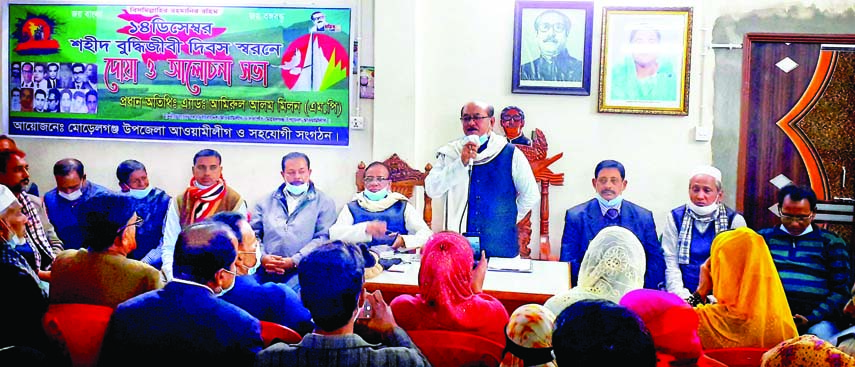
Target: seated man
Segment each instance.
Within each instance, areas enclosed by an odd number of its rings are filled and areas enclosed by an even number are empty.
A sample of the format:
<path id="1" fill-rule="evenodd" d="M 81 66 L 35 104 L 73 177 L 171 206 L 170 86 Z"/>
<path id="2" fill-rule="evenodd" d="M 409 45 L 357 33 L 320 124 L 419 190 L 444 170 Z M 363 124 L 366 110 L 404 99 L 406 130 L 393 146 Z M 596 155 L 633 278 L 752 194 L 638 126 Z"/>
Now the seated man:
<path id="1" fill-rule="evenodd" d="M 188 226 L 180 234 L 175 249 L 174 279 L 162 289 L 137 296 L 119 305 L 112 316 L 103 341 L 99 363 L 103 366 L 153 366 L 160 365 L 183 366 L 248 366 L 254 363 L 256 354 L 263 348 L 259 321 L 244 310 L 220 299 L 216 296 L 233 286 L 235 277 L 236 238 L 229 228 L 219 223 L 202 222 Z"/>
<path id="2" fill-rule="evenodd" d="M 769 228 L 758 231 L 765 239 L 780 277 L 796 325 L 800 333 L 813 334 L 824 340 L 829 340 L 845 325 L 841 312 L 848 299 L 849 254 L 847 250 L 847 244 L 837 235 L 811 224 L 816 211 L 817 197 L 811 188 L 787 185 L 778 192 L 778 207 L 782 225 L 778 227 Z"/>
<path id="3" fill-rule="evenodd" d="M 264 254 L 261 260 L 264 271 L 258 274 L 261 282 L 275 281 L 286 284 L 299 293 L 299 287 L 296 269 L 302 258 L 309 254 L 314 248 L 329 240 L 329 229 L 335 221 L 336 214 L 334 201 L 315 187 L 314 183 L 310 181 L 311 170 L 309 158 L 305 154 L 298 152 L 292 152 L 283 156 L 281 163 L 283 183 L 273 192 L 258 202 L 252 214 L 250 223 L 257 236 L 263 243 Z"/>
<path id="4" fill-rule="evenodd" d="M 167 280 L 171 280 L 173 275 L 172 266 L 176 240 L 181 229 L 191 224 L 201 221 L 218 212 L 233 211 L 246 215 L 247 211 L 246 203 L 238 192 L 226 184 L 222 176 L 222 157 L 216 150 L 204 149 L 196 153 L 193 159 L 192 174 L 190 184 L 183 193 L 170 200 L 165 222 L 163 227 L 162 250 L 162 270 Z"/>
<path id="5" fill-rule="evenodd" d="M 582 367 L 595 366 L 625 366 L 652 367 L 657 365 L 656 351 L 653 340 L 647 329 L 638 316 L 627 308 L 606 300 L 582 300 L 568 307 L 556 317 L 552 339 L 555 362 L 560 366 L 569 365 Z"/>
<path id="6" fill-rule="evenodd" d="M 671 210 L 662 238 L 662 244 L 666 267 L 666 282 L 668 291 L 677 295 L 687 300 L 698 287 L 699 281 L 700 267 L 709 256 L 712 242 L 717 234 L 727 230 L 746 226 L 744 217 L 722 204 L 723 193 L 720 170 L 711 166 L 703 166 L 694 170 L 689 179 L 689 199 L 687 203 Z"/>
<path id="7" fill-rule="evenodd" d="M 6 135 L 0 135 L 0 151 L 6 151 L 8 150 L 24 152 L 16 146 L 16 142 L 11 138 Z M 35 197 L 40 197 L 38 185 L 34 182 L 31 179 L 28 184 L 25 185 L 24 190 L 25 191 Z"/>
<path id="8" fill-rule="evenodd" d="M 25 235 L 21 237 L 14 237 L 12 241 L 15 248 L 27 261 L 31 268 L 44 278 L 53 260 L 58 253 L 63 250 L 63 244 L 57 236 L 47 216 L 43 202 L 40 198 L 26 192 L 25 188 L 29 182 L 29 166 L 25 158 L 25 153 L 16 149 L 0 151 L 0 184 L 5 185 L 17 199 L 23 208 L 24 214 L 27 218 Z"/>
<path id="9" fill-rule="evenodd" d="M 437 149 L 437 160 L 425 181 L 425 191 L 433 199 L 446 196 L 446 220 L 442 228 L 480 237 L 481 248 L 485 250 L 487 257 L 500 257 L 513 258 L 520 254 L 517 225 L 529 212 L 539 200 L 540 194 L 530 164 L 523 153 L 504 137 L 493 132 L 495 122 L 493 105 L 472 101 L 461 107 L 460 116 L 461 126 L 465 136 L 454 140 Z"/>
<path id="10" fill-rule="evenodd" d="M 379 290 L 370 294 L 363 290 L 363 271 L 365 264 L 360 250 L 355 245 L 333 242 L 318 247 L 304 258 L 298 270 L 303 303 L 310 311 L 316 326 L 314 332 L 305 336 L 299 344 L 293 345 L 277 343 L 259 353 L 257 366 L 429 366 L 429 362 L 414 344 L 404 330 L 398 327 L 390 309 L 383 299 Z M 368 343 L 362 337 L 371 333 L 378 334 L 382 345 Z M 359 307 L 360 299 L 368 303 L 368 315 L 357 324 L 357 319 L 362 317 L 363 308 Z M 362 328 L 355 334 L 355 325 Z"/>
<path id="11" fill-rule="evenodd" d="M 136 247 L 136 229 L 144 221 L 135 214 L 133 204 L 129 197 L 112 193 L 103 193 L 84 202 L 79 209 L 80 223 L 86 237 L 82 240 L 88 248 L 64 251 L 57 255 L 52 267 L 51 276 L 50 303 L 55 304 L 76 303 L 101 305 L 115 308 L 119 304 L 137 295 L 163 287 L 159 272 L 151 266 L 127 257 Z"/>
<path id="12" fill-rule="evenodd" d="M 158 269 L 162 266 L 160 242 L 162 238 L 165 219 L 171 198 L 166 192 L 149 184 L 146 167 L 140 162 L 135 160 L 127 160 L 120 163 L 117 169 L 116 174 L 121 190 L 130 197 L 137 215 L 143 220 L 136 230 L 137 247 L 127 256 L 132 259 L 139 260 Z"/>
<path id="13" fill-rule="evenodd" d="M 244 216 L 235 212 L 220 212 L 211 217 L 209 220 L 227 225 L 234 233 L 238 240 L 238 255 L 235 263 L 237 276 L 233 288 L 221 296 L 222 299 L 243 309 L 260 320 L 272 322 L 285 326 L 301 334 L 306 334 L 314 328 L 309 311 L 302 304 L 298 295 L 291 289 L 283 284 L 270 282 L 262 285 L 254 276 L 261 263 L 261 246 L 258 242 L 252 229 Z"/>
<path id="14" fill-rule="evenodd" d="M 662 248 L 656 234 L 656 229 L 652 214 L 649 210 L 623 199 L 621 195 L 626 188 L 625 169 L 621 163 L 613 160 L 603 160 L 596 166 L 592 185 L 597 193 L 596 198 L 566 210 L 564 231 L 562 238 L 560 260 L 570 262 L 572 277 L 572 286 L 576 286 L 581 263 L 589 243 L 601 229 L 607 226 L 617 225 L 628 229 L 638 237 L 644 247 L 647 265 L 644 280 L 644 288 L 657 289 L 664 284 L 664 273 L 665 267 Z"/>
<path id="15" fill-rule="evenodd" d="M 372 162 L 364 171 L 365 190 L 355 195 L 353 200 L 341 210 L 335 223 L 329 230 L 331 240 L 349 243 L 367 243 L 371 249 L 379 253 L 386 249 L 410 250 L 422 247 L 432 233 L 418 211 L 408 202 L 408 198 L 399 193 L 391 191 L 390 169 L 381 162 Z"/>
<path id="16" fill-rule="evenodd" d="M 84 234 L 77 215 L 76 208 L 94 196 L 111 191 L 107 188 L 87 180 L 82 162 L 73 158 L 66 158 L 55 163 L 53 171 L 57 186 L 45 194 L 44 201 L 49 219 L 57 234 L 64 244 L 64 249 L 78 249 L 86 246 L 83 242 Z"/>

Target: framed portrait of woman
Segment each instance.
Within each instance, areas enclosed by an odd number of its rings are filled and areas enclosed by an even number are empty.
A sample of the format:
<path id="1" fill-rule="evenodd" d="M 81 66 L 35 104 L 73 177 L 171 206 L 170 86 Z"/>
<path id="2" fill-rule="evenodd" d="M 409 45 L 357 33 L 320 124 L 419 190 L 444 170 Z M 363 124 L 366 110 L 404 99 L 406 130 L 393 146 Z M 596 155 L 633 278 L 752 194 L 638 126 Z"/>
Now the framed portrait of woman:
<path id="1" fill-rule="evenodd" d="M 603 12 L 598 108 L 599 112 L 688 115 L 692 19 L 692 8 L 642 8 L 604 7 Z"/>

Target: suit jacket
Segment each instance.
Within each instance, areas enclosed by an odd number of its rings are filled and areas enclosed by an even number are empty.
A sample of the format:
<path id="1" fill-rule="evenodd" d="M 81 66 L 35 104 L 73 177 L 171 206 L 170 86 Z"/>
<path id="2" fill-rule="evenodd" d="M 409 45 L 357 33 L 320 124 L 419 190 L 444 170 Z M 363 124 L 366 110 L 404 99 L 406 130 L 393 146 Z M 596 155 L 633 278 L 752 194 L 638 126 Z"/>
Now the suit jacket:
<path id="1" fill-rule="evenodd" d="M 256 354 L 263 348 L 259 321 L 245 311 L 214 296 L 210 290 L 203 286 L 173 280 L 162 289 L 142 294 L 119 305 L 113 314 L 103 341 L 99 365 L 106 366 L 249 366 L 254 363 Z"/>
<path id="2" fill-rule="evenodd" d="M 572 277 L 572 285 L 576 286 L 580 266 L 589 243 L 596 235 L 602 229 L 607 225 L 596 198 L 590 201 L 580 204 L 566 211 L 564 232 L 562 237 L 560 261 L 570 261 Z M 658 289 L 660 284 L 664 285 L 665 278 L 664 273 L 665 266 L 663 250 L 656 234 L 655 223 L 651 211 L 637 205 L 627 200 L 623 200 L 617 224 L 631 231 L 638 237 L 644 248 L 646 257 L 645 288 Z"/>

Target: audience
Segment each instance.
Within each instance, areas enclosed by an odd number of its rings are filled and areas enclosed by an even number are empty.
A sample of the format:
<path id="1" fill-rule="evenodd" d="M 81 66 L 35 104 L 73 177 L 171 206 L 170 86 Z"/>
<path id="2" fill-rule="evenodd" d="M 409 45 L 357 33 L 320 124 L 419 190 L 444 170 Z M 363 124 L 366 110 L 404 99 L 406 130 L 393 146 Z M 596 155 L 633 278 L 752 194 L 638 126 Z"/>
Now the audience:
<path id="1" fill-rule="evenodd" d="M 162 252 L 161 241 L 165 219 L 171 198 L 166 192 L 150 185 L 146 168 L 141 162 L 131 159 L 120 163 L 115 172 L 122 192 L 129 196 L 134 205 L 134 210 L 143 221 L 136 229 L 137 248 L 128 255 L 129 258 L 139 260 L 158 269 L 162 267 Z"/>
<path id="2" fill-rule="evenodd" d="M 103 366 L 183 366 L 196 365 L 200 366 L 251 365 L 262 346 L 259 321 L 244 310 L 215 297 L 234 284 L 237 239 L 229 228 L 219 223 L 202 222 L 190 225 L 180 232 L 175 249 L 174 278 L 162 289 L 142 294 L 119 305 L 112 316 L 104 338 L 99 364 Z"/>
<path id="3" fill-rule="evenodd" d="M 304 154 L 299 152 L 291 152 L 282 157 L 281 164 L 281 175 L 284 181 L 277 189 L 257 203 L 251 217 L 251 225 L 264 246 L 264 254 L 261 260 L 263 271 L 257 275 L 262 282 L 273 281 L 284 283 L 299 293 L 299 286 L 296 269 L 302 258 L 309 254 L 313 249 L 329 240 L 329 229 L 335 221 L 336 215 L 335 203 L 329 196 L 318 189 L 310 179 L 311 171 L 310 159 Z"/>
<path id="4" fill-rule="evenodd" d="M 331 240 L 338 240 L 348 243 L 366 243 L 377 253 L 392 249 L 409 250 L 422 247 L 432 233 L 419 212 L 409 202 L 407 197 L 399 193 L 391 191 L 391 174 L 389 168 L 383 162 L 372 162 L 364 171 L 365 190 L 356 194 L 353 199 L 342 208 L 335 222 L 329 230 Z"/>
<path id="5" fill-rule="evenodd" d="M 473 251 L 467 239 L 461 235 L 453 232 L 439 232 L 430 238 L 423 249 L 419 274 L 419 295 L 401 295 L 392 300 L 391 307 L 398 323 L 406 330 L 445 330 L 471 333 L 504 344 L 505 339 L 504 326 L 508 319 L 507 311 L 500 301 L 482 292 L 483 283 L 488 264 L 483 252 L 481 260 L 473 270 L 474 259 Z"/>
<path id="6" fill-rule="evenodd" d="M 586 367 L 615 366 L 656 367 L 657 359 L 653 339 L 638 316 L 626 308 L 606 300 L 583 300 L 573 304 L 560 313 L 556 320 L 553 335 L 553 344 L 556 363 L 560 366 Z"/>
<path id="7" fill-rule="evenodd" d="M 181 230 L 188 225 L 201 221 L 218 212 L 233 211 L 246 215 L 247 211 L 246 203 L 238 192 L 226 184 L 222 174 L 222 157 L 217 151 L 209 149 L 202 149 L 194 155 L 190 185 L 179 195 L 170 201 L 163 229 L 162 248 L 162 270 L 168 280 L 173 278 L 173 262 L 176 240 Z"/>
<path id="8" fill-rule="evenodd" d="M 824 340 L 831 341 L 834 335 L 847 326 L 849 320 L 842 317 L 842 310 L 849 297 L 848 289 L 850 270 L 850 258 L 846 242 L 836 235 L 812 224 L 817 204 L 817 197 L 811 188 L 789 185 L 778 191 L 778 208 L 782 225 L 757 231 L 766 241 L 784 288 L 794 321 L 800 333 L 813 334 Z"/>
<path id="9" fill-rule="evenodd" d="M 78 208 L 81 227 L 85 236 L 82 243 L 89 247 L 76 250 L 65 250 L 59 254 L 53 264 L 51 276 L 50 304 L 77 303 L 108 306 L 114 308 L 119 304 L 137 295 L 163 287 L 159 272 L 151 266 L 127 257 L 136 247 L 136 229 L 144 222 L 134 211 L 133 204 L 129 197 L 112 193 L 102 193 L 89 199 Z"/>
<path id="10" fill-rule="evenodd" d="M 398 327 L 390 309 L 385 302 L 379 290 L 370 294 L 363 290 L 364 258 L 356 246 L 339 242 L 333 242 L 318 247 L 304 257 L 298 269 L 299 282 L 302 286 L 303 303 L 310 311 L 316 326 L 314 332 L 306 335 L 299 344 L 290 345 L 282 343 L 274 344 L 258 354 L 257 367 L 282 366 L 430 366 L 429 362 L 414 344 L 404 330 Z M 359 305 L 360 300 L 368 304 L 369 310 L 366 318 L 356 323 L 362 309 Z M 363 337 L 367 337 L 371 334 L 379 334 L 380 345 L 367 343 Z"/>
<path id="11" fill-rule="evenodd" d="M 840 350 L 829 343 L 813 335 L 803 335 L 782 342 L 763 354 L 761 367 L 798 367 L 855 366 L 855 358 Z"/>
<path id="12" fill-rule="evenodd" d="M 537 304 L 529 304 L 518 307 L 511 315 L 509 323 L 506 327 L 506 343 L 500 367 L 522 367 L 533 366 L 556 367 L 552 353 L 552 336 L 555 318 L 554 314 L 546 308 Z"/>
<path id="13" fill-rule="evenodd" d="M 716 235 L 726 230 L 747 226 L 742 216 L 723 204 L 722 174 L 717 168 L 710 166 L 701 166 L 692 171 L 689 180 L 689 200 L 671 211 L 662 235 L 662 244 L 666 267 L 665 273 L 667 290 L 685 299 L 689 299 L 698 286 L 700 267 L 709 256 L 712 242 Z"/>
<path id="14" fill-rule="evenodd" d="M 637 237 L 631 232 L 623 227 L 611 226 L 601 230 L 591 242 L 586 252 L 579 271 L 579 281 L 578 285 L 566 291 L 557 294 L 546 301 L 545 306 L 556 315 L 566 308 L 574 303 L 584 299 L 605 299 L 616 303 L 629 291 L 642 288 L 644 283 L 645 265 L 645 255 L 643 247 Z"/>
<path id="15" fill-rule="evenodd" d="M 768 249 L 762 237 L 750 229 L 744 227 L 719 234 L 713 241 L 710 258 L 701 266 L 700 283 L 697 293 L 703 300 L 711 291 L 719 303 L 695 307 L 700 321 L 699 334 L 704 349 L 735 348 L 741 347 L 770 348 L 780 342 L 798 335 L 782 284 Z"/>
<path id="16" fill-rule="evenodd" d="M 59 240 L 53 227 L 48 219 L 45 206 L 40 198 L 26 192 L 26 187 L 29 182 L 29 166 L 25 158 L 25 153 L 15 149 L 0 151 L 0 184 L 5 185 L 17 199 L 23 208 L 23 212 L 27 219 L 24 236 L 12 238 L 12 242 L 16 249 L 26 260 L 33 270 L 40 274 L 42 278 L 46 279 L 46 273 L 56 255 L 63 250 L 63 243 Z"/>
<path id="17" fill-rule="evenodd" d="M 221 299 L 231 303 L 243 309 L 260 320 L 272 322 L 283 325 L 301 334 L 306 334 L 314 328 L 309 311 L 303 306 L 299 297 L 293 290 L 283 284 L 270 282 L 262 285 L 254 276 L 260 265 L 261 247 L 244 215 L 234 212 L 219 212 L 209 219 L 226 225 L 234 232 L 238 242 L 238 254 L 235 262 L 237 275 L 234 287 L 226 293 L 221 295 Z"/>
<path id="18" fill-rule="evenodd" d="M 44 196 L 44 202 L 50 222 L 55 229 L 58 236 L 62 241 L 64 249 L 78 249 L 84 247 L 83 240 L 85 236 L 75 209 L 82 203 L 99 194 L 110 192 L 110 190 L 86 179 L 83 162 L 73 158 L 67 158 L 56 162 L 53 168 L 53 173 L 57 187 L 47 192 Z"/>
<path id="19" fill-rule="evenodd" d="M 620 304 L 639 315 L 652 337 L 657 353 L 659 367 L 692 367 L 696 366 L 705 367 L 725 367 L 725 365 L 705 355 L 698 334 L 698 317 L 693 308 L 678 296 L 666 292 L 644 289 L 638 289 L 628 293 L 620 300 Z"/>

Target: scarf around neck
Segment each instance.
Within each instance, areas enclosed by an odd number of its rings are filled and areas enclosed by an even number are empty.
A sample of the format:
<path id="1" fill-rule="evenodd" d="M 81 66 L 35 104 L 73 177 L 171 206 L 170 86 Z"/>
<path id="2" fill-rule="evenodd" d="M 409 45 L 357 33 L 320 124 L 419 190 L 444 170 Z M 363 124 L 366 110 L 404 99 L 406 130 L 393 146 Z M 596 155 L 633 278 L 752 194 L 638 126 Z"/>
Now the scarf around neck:
<path id="1" fill-rule="evenodd" d="M 223 178 L 219 178 L 216 184 L 204 189 L 199 188 L 195 178 L 191 178 L 190 185 L 187 189 L 185 195 L 185 199 L 186 205 L 190 205 L 190 210 L 187 211 L 186 223 L 191 224 L 199 220 L 206 218 L 218 208 L 227 191 L 227 186 Z"/>

